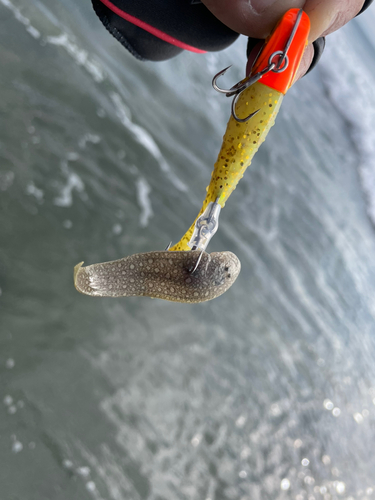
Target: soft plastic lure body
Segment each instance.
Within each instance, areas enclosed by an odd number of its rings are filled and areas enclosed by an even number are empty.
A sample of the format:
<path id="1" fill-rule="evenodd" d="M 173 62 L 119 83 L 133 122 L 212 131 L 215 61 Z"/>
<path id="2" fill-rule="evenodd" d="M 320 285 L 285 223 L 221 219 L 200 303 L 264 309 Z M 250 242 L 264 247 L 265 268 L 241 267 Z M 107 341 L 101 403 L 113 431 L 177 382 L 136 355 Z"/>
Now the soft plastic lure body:
<path id="1" fill-rule="evenodd" d="M 231 116 L 229 120 L 218 157 L 213 170 L 210 183 L 206 189 L 207 194 L 197 218 L 204 212 L 209 203 L 218 199 L 218 203 L 223 207 L 250 164 L 259 147 L 265 139 L 270 129 L 274 123 L 283 98 L 283 94 L 258 82 L 241 93 L 236 108 L 236 113 L 241 117 L 261 109 L 257 114 L 248 121 L 242 123 L 237 121 Z M 192 236 L 195 225 L 195 221 L 179 242 L 169 250 L 176 251 L 182 251 L 191 249 L 188 244 Z"/>
<path id="2" fill-rule="evenodd" d="M 146 296 L 180 302 L 202 302 L 218 297 L 232 286 L 240 271 L 240 261 L 232 252 L 223 252 L 208 254 L 204 251 L 210 239 L 217 229 L 219 212 L 235 188 L 274 123 L 284 95 L 292 83 L 306 44 L 309 30 L 309 18 L 302 10 L 291 9 L 283 17 L 267 41 L 254 66 L 251 75 L 228 91 L 227 95 L 235 95 L 235 109 L 228 123 L 219 155 L 214 167 L 204 203 L 196 221 L 179 242 L 169 250 L 132 255 L 119 260 L 84 267 L 79 263 L 74 270 L 74 282 L 78 291 L 84 294 L 103 297 Z"/>
<path id="3" fill-rule="evenodd" d="M 190 273 L 200 252 L 172 252 L 164 251 L 137 254 L 117 260 L 83 267 L 81 263 L 74 267 L 74 281 L 76 289 L 81 293 L 93 296 L 107 297 L 144 296 L 178 302 L 195 303 L 211 300 L 221 295 L 230 288 L 238 276 L 241 267 L 239 259 L 232 252 L 203 253 L 199 267 L 194 273 Z"/>
<path id="4" fill-rule="evenodd" d="M 252 75 L 262 74 L 280 55 L 287 52 L 283 64 L 276 70 L 269 70 L 254 83 L 244 89 L 236 99 L 235 114 L 239 119 L 257 113 L 245 122 L 237 121 L 234 115 L 230 117 L 223 139 L 223 143 L 213 170 L 210 183 L 206 189 L 207 194 L 196 220 L 177 244 L 171 247 L 170 251 L 184 251 L 190 248 L 189 243 L 193 233 L 196 221 L 205 210 L 209 203 L 216 201 L 223 207 L 251 162 L 259 147 L 265 139 L 277 116 L 284 95 L 292 84 L 307 43 L 310 23 L 307 14 L 299 9 L 291 9 L 285 14 L 271 34 L 252 69 Z M 296 28 L 296 19 L 299 23 Z"/>

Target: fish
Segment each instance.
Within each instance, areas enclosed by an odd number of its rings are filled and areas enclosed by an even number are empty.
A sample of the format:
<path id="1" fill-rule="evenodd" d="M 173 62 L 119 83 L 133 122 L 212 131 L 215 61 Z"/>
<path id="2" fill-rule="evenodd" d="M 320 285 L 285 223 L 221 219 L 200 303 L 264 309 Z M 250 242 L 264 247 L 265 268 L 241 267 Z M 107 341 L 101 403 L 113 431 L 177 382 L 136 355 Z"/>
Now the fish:
<path id="1" fill-rule="evenodd" d="M 134 254 L 117 260 L 95 264 L 83 267 L 83 261 L 74 267 L 74 283 L 76 288 L 80 293 L 97 297 L 119 297 L 144 296 L 182 303 L 198 303 L 207 301 L 217 298 L 229 289 L 236 280 L 240 272 L 241 264 L 237 256 L 233 253 L 228 251 L 208 253 L 203 251 L 198 268 L 192 272 L 201 251 L 186 251 L 172 252 L 167 250 Z"/>

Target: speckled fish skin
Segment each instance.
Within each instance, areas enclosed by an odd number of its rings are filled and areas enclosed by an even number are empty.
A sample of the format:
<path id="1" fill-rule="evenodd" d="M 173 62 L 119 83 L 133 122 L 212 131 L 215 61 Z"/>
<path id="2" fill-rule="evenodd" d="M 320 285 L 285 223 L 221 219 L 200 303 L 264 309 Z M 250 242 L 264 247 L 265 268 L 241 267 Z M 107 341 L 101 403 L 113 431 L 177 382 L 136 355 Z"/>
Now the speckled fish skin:
<path id="1" fill-rule="evenodd" d="M 231 252 L 216 252 L 209 254 L 204 252 L 198 267 L 193 273 L 189 272 L 196 264 L 200 251 L 182 251 L 178 252 L 162 251 L 137 254 L 117 260 L 83 267 L 81 263 L 74 267 L 74 281 L 76 289 L 80 292 L 91 296 L 106 297 L 145 296 L 171 301 L 187 303 L 197 303 L 211 300 L 221 295 L 229 289 L 238 277 L 241 267 L 239 259 Z"/>

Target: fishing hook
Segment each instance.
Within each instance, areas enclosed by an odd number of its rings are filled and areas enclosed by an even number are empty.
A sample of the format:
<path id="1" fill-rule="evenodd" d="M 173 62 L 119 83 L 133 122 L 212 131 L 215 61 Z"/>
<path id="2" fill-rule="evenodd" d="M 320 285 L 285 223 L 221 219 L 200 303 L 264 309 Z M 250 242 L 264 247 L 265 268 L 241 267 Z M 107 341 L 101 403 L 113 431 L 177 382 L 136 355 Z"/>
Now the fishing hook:
<path id="1" fill-rule="evenodd" d="M 223 89 L 217 85 L 217 80 L 227 72 L 231 65 L 225 68 L 215 75 L 212 81 L 212 85 L 215 90 L 220 93 L 224 93 L 228 97 L 233 97 L 231 108 L 231 114 L 235 120 L 242 123 L 247 121 L 257 114 L 261 110 L 259 109 L 244 118 L 239 118 L 236 114 L 235 110 L 236 104 L 242 92 L 247 88 L 255 83 L 266 74 L 271 71 L 278 73 L 285 71 L 289 64 L 287 53 L 297 30 L 304 9 L 300 9 L 294 26 L 285 46 L 283 51 L 279 50 L 272 53 L 268 61 L 268 65 L 262 70 L 252 75 L 251 73 L 246 77 L 229 89 Z M 264 47 L 263 46 L 256 57 L 253 63 L 253 68 Z M 273 61 L 276 57 L 278 58 L 277 62 Z"/>
<path id="2" fill-rule="evenodd" d="M 217 230 L 219 225 L 219 217 L 221 209 L 221 205 L 218 203 L 219 197 L 213 202 L 209 203 L 206 209 L 202 214 L 195 222 L 195 228 L 192 236 L 188 244 L 191 248 L 192 251 L 197 250 L 202 250 L 193 268 L 188 272 L 194 273 L 198 267 L 203 254 L 208 244 Z"/>
<path id="3" fill-rule="evenodd" d="M 204 250 L 201 250 L 200 254 L 193 268 L 191 269 L 189 269 L 189 273 L 192 274 L 196 271 L 198 267 L 201 260 L 202 256 L 204 252 Z M 192 248 L 193 251 L 196 248 Z"/>

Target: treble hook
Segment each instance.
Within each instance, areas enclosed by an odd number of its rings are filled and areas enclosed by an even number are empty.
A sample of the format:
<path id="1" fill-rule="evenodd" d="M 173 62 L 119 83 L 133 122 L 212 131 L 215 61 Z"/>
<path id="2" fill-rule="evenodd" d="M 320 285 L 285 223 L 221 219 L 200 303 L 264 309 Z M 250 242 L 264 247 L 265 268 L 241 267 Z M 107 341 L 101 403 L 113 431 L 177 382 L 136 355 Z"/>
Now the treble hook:
<path id="1" fill-rule="evenodd" d="M 221 93 L 225 93 L 228 98 L 234 96 L 232 102 L 231 109 L 231 113 L 234 119 L 239 122 L 246 122 L 258 113 L 261 110 L 259 109 L 253 112 L 244 118 L 240 118 L 236 115 L 235 108 L 238 99 L 241 93 L 247 88 L 255 83 L 265 74 L 270 71 L 276 66 L 274 62 L 269 65 L 265 69 L 254 75 L 249 75 L 245 78 L 233 86 L 229 89 L 223 89 L 219 87 L 216 83 L 219 77 L 223 76 L 231 66 L 229 66 L 221 71 L 215 75 L 212 81 L 212 85 L 215 90 Z"/>
<path id="2" fill-rule="evenodd" d="M 285 71 L 289 64 L 288 53 L 289 48 L 293 40 L 301 19 L 303 11 L 304 10 L 300 8 L 296 21 L 284 48 L 284 50 L 280 50 L 273 52 L 269 58 L 268 64 L 264 69 L 253 75 L 250 74 L 245 78 L 233 86 L 229 89 L 220 88 L 217 84 L 218 78 L 224 75 L 231 66 L 226 67 L 214 76 L 212 83 L 213 88 L 218 92 L 226 94 L 227 97 L 233 97 L 231 108 L 231 113 L 234 119 L 239 122 L 246 122 L 258 113 L 260 109 L 257 110 L 246 117 L 241 119 L 236 115 L 235 108 L 240 95 L 244 90 L 258 81 L 262 76 L 271 71 L 278 73 Z M 253 63 L 253 67 L 262 52 L 264 45 L 256 57 Z M 277 62 L 273 62 L 275 58 L 277 58 Z"/>

